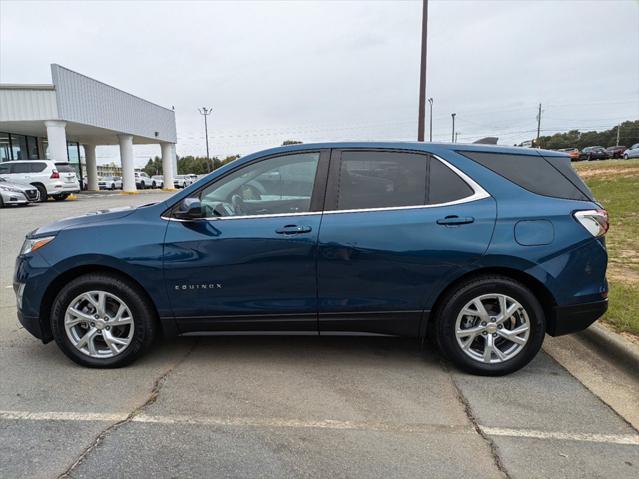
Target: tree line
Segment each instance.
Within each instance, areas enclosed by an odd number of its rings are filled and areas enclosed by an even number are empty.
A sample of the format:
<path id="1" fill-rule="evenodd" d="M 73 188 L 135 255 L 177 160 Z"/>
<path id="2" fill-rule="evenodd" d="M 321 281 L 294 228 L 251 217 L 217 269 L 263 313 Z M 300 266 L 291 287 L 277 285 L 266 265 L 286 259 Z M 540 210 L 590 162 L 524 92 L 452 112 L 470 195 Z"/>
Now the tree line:
<path id="1" fill-rule="evenodd" d="M 198 175 L 208 173 L 236 159 L 240 158 L 239 154 L 225 157 L 223 160 L 217 157 L 209 158 L 189 155 L 177 158 L 177 165 L 178 169 L 177 174 L 194 174 Z M 156 156 L 154 158 L 150 158 L 145 166 L 142 170 L 150 176 L 163 174 L 162 165 L 162 161 L 160 157 Z"/>
<path id="2" fill-rule="evenodd" d="M 572 130 L 562 133 L 557 133 L 551 136 L 540 136 L 538 146 L 535 140 L 532 145 L 547 149 L 575 148 L 582 149 L 589 146 L 604 146 L 602 147 L 616 146 L 617 136 L 617 132 L 619 128 L 619 144 L 628 147 L 639 142 L 639 120 L 634 121 L 627 121 L 608 130 L 599 132 L 595 131 L 581 132 L 578 130 Z"/>

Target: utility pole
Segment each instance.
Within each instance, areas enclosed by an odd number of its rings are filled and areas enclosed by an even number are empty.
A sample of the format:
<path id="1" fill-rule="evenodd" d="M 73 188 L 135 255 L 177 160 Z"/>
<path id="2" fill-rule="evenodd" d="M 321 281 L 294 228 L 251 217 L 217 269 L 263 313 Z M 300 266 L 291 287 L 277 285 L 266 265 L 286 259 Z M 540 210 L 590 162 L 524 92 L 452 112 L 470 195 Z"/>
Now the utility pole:
<path id="1" fill-rule="evenodd" d="M 452 113 L 451 115 L 452 119 L 452 131 L 451 142 L 454 143 L 455 141 L 455 121 L 456 113 Z"/>
<path id="2" fill-rule="evenodd" d="M 617 128 L 616 145 L 617 146 L 619 146 L 620 140 L 620 130 L 621 124 L 619 124 Z"/>
<path id="3" fill-rule="evenodd" d="M 540 149 L 540 131 L 541 121 L 542 109 L 542 105 L 543 104 L 539 103 L 537 119 L 538 126 L 537 124 L 537 130 L 536 147 Z"/>
<path id="4" fill-rule="evenodd" d="M 422 25 L 421 50 L 420 79 L 419 105 L 418 120 L 418 142 L 424 142 L 425 118 L 425 106 L 426 84 L 427 47 L 427 31 L 428 9 L 428 0 L 423 0 Z"/>
<path id="5" fill-rule="evenodd" d="M 458 138 L 459 132 L 456 132 L 455 135 L 455 143 L 459 142 L 458 141 Z"/>
<path id="6" fill-rule="evenodd" d="M 207 118 L 212 112 L 212 108 L 203 107 L 200 109 L 198 109 L 199 113 L 204 117 L 205 132 L 206 148 L 207 166 L 208 172 L 211 172 L 210 163 L 209 146 L 208 135 L 208 131 Z"/>
<path id="7" fill-rule="evenodd" d="M 432 139 L 433 119 L 433 103 L 434 101 L 432 97 L 427 99 L 430 105 L 430 112 L 429 131 L 429 141 L 432 142 L 433 138 Z"/>

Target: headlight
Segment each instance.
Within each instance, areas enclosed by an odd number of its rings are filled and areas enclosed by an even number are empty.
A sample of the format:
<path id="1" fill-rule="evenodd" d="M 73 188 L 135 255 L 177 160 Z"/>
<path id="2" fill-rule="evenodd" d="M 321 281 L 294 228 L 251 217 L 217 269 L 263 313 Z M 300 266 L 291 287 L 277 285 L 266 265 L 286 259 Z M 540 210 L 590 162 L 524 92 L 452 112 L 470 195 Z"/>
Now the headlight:
<path id="1" fill-rule="evenodd" d="M 55 236 L 48 236 L 50 237 L 33 238 L 29 238 L 25 239 L 20 252 L 20 255 L 26 254 L 35 251 L 39 249 L 47 244 L 55 238 Z"/>

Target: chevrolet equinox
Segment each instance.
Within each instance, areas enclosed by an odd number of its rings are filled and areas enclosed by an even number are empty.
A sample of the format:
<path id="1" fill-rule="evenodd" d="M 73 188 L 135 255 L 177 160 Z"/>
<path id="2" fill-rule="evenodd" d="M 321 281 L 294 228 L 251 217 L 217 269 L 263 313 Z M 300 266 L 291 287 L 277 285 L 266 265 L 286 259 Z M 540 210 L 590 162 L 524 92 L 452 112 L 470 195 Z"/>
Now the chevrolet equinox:
<path id="1" fill-rule="evenodd" d="M 88 367 L 116 367 L 128 364 L 147 350 L 158 334 L 175 335 L 260 332 L 319 335 L 389 335 L 431 339 L 446 357 L 462 369 L 481 375 L 503 375 L 525 366 L 538 353 L 546 333 L 555 336 L 583 330 L 607 310 L 606 251 L 604 236 L 608 228 L 608 215 L 572 168 L 567 154 L 542 150 L 478 145 L 415 143 L 327 143 L 282 147 L 253 154 L 228 164 L 162 202 L 131 208 L 103 211 L 53 222 L 28 234 L 16 262 L 14 282 L 19 320 L 30 333 L 44 342 L 54 341 L 71 360 Z"/>

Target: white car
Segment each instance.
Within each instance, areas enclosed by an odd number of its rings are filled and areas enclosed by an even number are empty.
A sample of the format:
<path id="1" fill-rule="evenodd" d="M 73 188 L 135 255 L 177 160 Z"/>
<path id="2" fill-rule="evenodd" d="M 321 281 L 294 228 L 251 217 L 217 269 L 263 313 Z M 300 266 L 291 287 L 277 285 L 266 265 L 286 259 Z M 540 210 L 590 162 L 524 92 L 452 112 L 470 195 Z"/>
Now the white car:
<path id="1" fill-rule="evenodd" d="M 176 175 L 174 179 L 174 187 L 177 188 L 184 188 L 191 185 L 193 181 L 192 180 L 190 175 Z"/>
<path id="2" fill-rule="evenodd" d="M 155 182 L 157 188 L 164 188 L 164 177 L 161 175 L 155 175 L 150 178 Z"/>
<path id="3" fill-rule="evenodd" d="M 639 143 L 636 143 L 626 150 L 624 151 L 623 156 L 624 159 L 639 158 Z"/>
<path id="4" fill-rule="evenodd" d="M 122 181 L 120 177 L 110 176 L 100 177 L 98 183 L 98 188 L 101 190 L 109 190 L 122 189 Z"/>
<path id="5" fill-rule="evenodd" d="M 39 192 L 34 186 L 16 183 L 12 183 L 3 178 L 0 178 L 0 209 L 9 205 L 25 205 L 30 203 L 39 201 Z"/>
<path id="6" fill-rule="evenodd" d="M 75 170 L 69 163 L 46 160 L 28 160 L 26 161 L 11 161 L 0 163 L 0 176 L 11 182 L 26 184 L 30 184 L 38 189 L 40 196 L 40 201 L 46 201 L 48 197 L 52 197 L 57 201 L 65 200 L 69 195 L 80 191 L 80 185 Z"/>
<path id="7" fill-rule="evenodd" d="M 156 183 L 147 173 L 143 172 L 139 172 L 135 171 L 135 181 L 137 189 L 156 188 Z"/>

